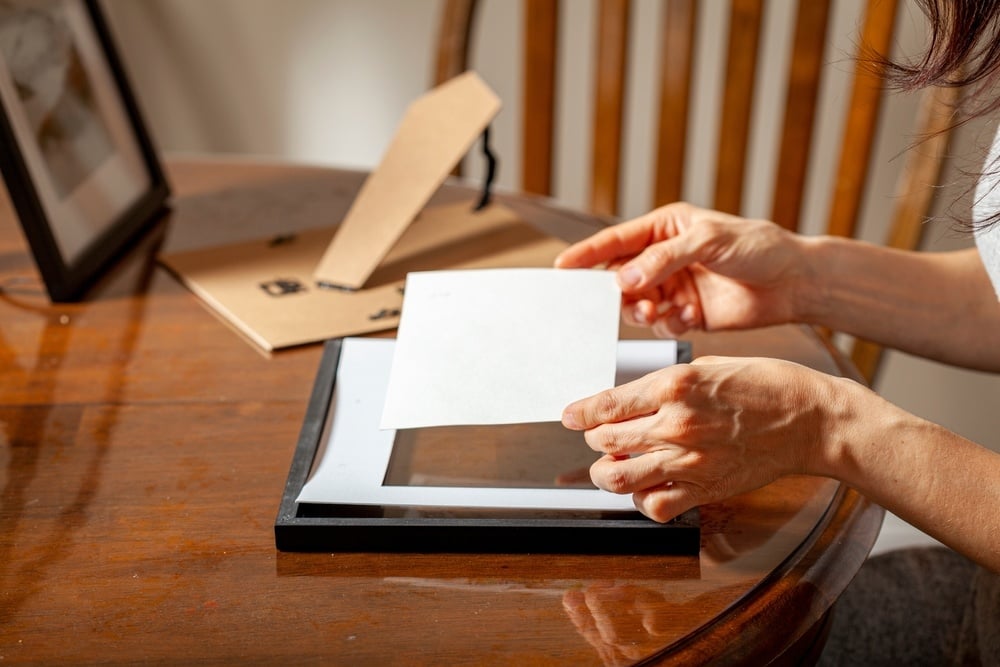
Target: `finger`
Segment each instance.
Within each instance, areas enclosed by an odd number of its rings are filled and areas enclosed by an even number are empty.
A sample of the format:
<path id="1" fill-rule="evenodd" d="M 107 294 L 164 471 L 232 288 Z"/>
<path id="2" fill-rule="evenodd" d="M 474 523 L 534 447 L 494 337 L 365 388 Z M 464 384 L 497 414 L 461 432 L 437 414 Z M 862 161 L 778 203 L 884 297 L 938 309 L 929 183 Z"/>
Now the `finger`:
<path id="1" fill-rule="evenodd" d="M 657 317 L 650 326 L 653 332 L 657 337 L 664 338 L 679 336 L 693 329 L 702 329 L 702 324 L 698 308 L 693 304 L 688 303 L 682 306 L 673 306 Z"/>
<path id="2" fill-rule="evenodd" d="M 644 489 L 633 493 L 633 501 L 636 507 L 641 513 L 657 522 L 664 523 L 678 516 L 684 512 L 704 502 L 700 496 L 700 488 L 687 482 L 675 481 L 656 487 Z"/>
<path id="3" fill-rule="evenodd" d="M 629 324 L 640 326 L 649 326 L 672 307 L 681 307 L 691 301 L 691 292 L 687 287 L 688 280 L 680 280 L 673 276 L 654 288 L 641 293 L 624 295 L 622 301 L 622 309 L 623 319 Z"/>
<path id="4" fill-rule="evenodd" d="M 591 478 L 596 486 L 611 493 L 622 494 L 631 494 L 675 481 L 683 472 L 681 462 L 682 455 L 675 451 L 659 450 L 635 457 L 620 459 L 610 455 L 603 456 L 590 467 Z"/>
<path id="5" fill-rule="evenodd" d="M 665 318 L 660 318 L 651 325 L 651 330 L 655 337 L 663 339 L 667 339 L 679 337 L 686 333 L 687 330 L 676 321 Z"/>
<path id="6" fill-rule="evenodd" d="M 557 256 L 554 265 L 559 268 L 583 268 L 613 261 L 623 257 L 632 257 L 640 252 L 653 241 L 652 232 L 655 227 L 655 211 L 638 218 L 611 226 L 579 242 L 572 245 Z"/>
<path id="7" fill-rule="evenodd" d="M 622 311 L 622 315 L 623 319 L 627 324 L 635 326 L 649 326 L 657 317 L 659 309 L 657 303 L 650 299 L 642 299 L 632 302 L 623 304 Z"/>
<path id="8" fill-rule="evenodd" d="M 651 390 L 661 373 L 653 373 L 626 384 L 606 390 L 590 397 L 573 402 L 564 409 L 562 416 L 562 425 L 572 430 L 586 430 L 601 424 L 618 422 L 655 413 L 659 406 L 658 398 L 659 392 Z"/>
<path id="9" fill-rule="evenodd" d="M 602 424 L 584 432 L 584 439 L 590 448 L 598 452 L 621 458 L 645 453 L 663 448 L 663 442 L 657 442 L 653 433 L 657 426 L 657 416 L 655 414 L 620 422 Z"/>
<path id="10" fill-rule="evenodd" d="M 622 265 L 617 274 L 619 284 L 625 294 L 644 290 L 664 282 L 685 268 L 695 269 L 697 264 L 711 261 L 715 252 L 726 244 L 725 233 L 726 228 L 706 220 L 701 224 L 691 226 L 677 234 L 650 244 L 634 258 Z M 694 290 L 694 286 L 689 276 L 683 276 L 686 290 Z"/>

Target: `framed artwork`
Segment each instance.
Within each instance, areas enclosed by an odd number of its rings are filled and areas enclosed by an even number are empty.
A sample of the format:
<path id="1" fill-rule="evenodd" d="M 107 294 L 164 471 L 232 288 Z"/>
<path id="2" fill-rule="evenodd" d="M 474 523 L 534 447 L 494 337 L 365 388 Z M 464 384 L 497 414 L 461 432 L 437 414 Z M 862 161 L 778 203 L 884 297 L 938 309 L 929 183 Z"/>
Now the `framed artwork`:
<path id="1" fill-rule="evenodd" d="M 51 301 L 77 301 L 126 246 L 155 220 L 164 207 L 170 190 L 129 86 L 108 27 L 97 0 L 0 0 L 0 170 Z"/>

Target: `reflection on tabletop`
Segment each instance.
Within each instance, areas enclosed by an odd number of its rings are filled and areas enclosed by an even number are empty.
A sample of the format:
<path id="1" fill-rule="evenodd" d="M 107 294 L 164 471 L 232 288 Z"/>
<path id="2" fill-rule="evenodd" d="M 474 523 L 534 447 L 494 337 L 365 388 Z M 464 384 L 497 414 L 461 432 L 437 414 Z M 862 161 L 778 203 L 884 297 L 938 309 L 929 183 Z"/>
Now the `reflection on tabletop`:
<path id="1" fill-rule="evenodd" d="M 833 481 L 791 476 L 778 482 L 791 497 L 813 489 L 811 499 L 803 505 L 776 505 L 760 490 L 701 508 L 702 542 L 699 556 L 672 556 L 650 555 L 628 557 L 623 570 L 621 560 L 598 555 L 555 554 L 543 559 L 531 554 L 499 554 L 482 561 L 459 554 L 379 554 L 367 562 L 364 573 L 341 569 L 335 555 L 278 554 L 278 575 L 291 576 L 362 577 L 382 582 L 380 596 L 408 591 L 407 600 L 423 599 L 436 616 L 462 615 L 476 609 L 482 623 L 490 623 L 489 611 L 498 597 L 534 599 L 530 606 L 514 603 L 513 607 L 535 608 L 545 599 L 565 616 L 570 631 L 585 639 L 605 666 L 622 665 L 647 657 L 684 638 L 691 629 L 713 621 L 708 598 L 728 590 L 735 600 L 746 587 L 746 577 L 776 559 L 776 553 L 790 553 L 801 543 L 801 534 L 830 503 L 839 486 Z M 768 531 L 756 526 L 741 530 L 733 522 L 767 524 Z M 461 577 L 440 576 L 442 572 L 463 572 Z M 611 571 L 603 564 L 615 562 L 619 572 Z M 512 605 L 502 604 L 497 609 L 509 609 Z"/>

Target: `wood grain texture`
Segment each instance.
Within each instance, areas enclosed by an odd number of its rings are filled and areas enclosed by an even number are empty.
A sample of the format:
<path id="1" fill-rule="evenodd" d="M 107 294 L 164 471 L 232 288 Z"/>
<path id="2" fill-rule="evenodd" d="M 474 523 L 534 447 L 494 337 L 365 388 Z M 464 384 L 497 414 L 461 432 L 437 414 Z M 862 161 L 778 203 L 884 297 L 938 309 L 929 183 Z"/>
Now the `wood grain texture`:
<path id="1" fill-rule="evenodd" d="M 820 86 L 830 7 L 830 0 L 799 0 L 786 93 L 786 99 L 772 209 L 772 220 L 788 230 L 798 230 L 807 177 L 817 98 Z"/>
<path id="2" fill-rule="evenodd" d="M 442 84 L 467 70 L 473 35 L 472 29 L 478 5 L 477 0 L 444 0 L 437 35 L 434 65 L 433 82 L 435 86 Z M 452 171 L 452 175 L 459 176 L 463 175 L 463 165 L 460 161 Z"/>
<path id="3" fill-rule="evenodd" d="M 703 510 L 703 542 L 700 557 L 465 554 L 279 553 L 274 549 L 273 522 L 320 354 L 319 345 L 287 350 L 267 358 L 238 338 L 152 260 L 158 247 L 188 247 L 258 237 L 315 226 L 319 214 L 335 221 L 359 189 L 364 174 L 317 168 L 205 160 L 168 163 L 177 199 L 161 233 L 142 242 L 82 304 L 48 305 L 8 205 L 0 206 L 0 473 L 0 651 L 4 664 L 393 664 L 626 664 L 634 662 L 757 664 L 802 648 L 864 559 L 880 526 L 881 510 L 831 480 L 795 476 Z M 836 374 L 843 363 L 807 328 L 781 327 L 753 332 L 694 336 L 695 352 L 781 356 Z M 503 202 L 550 233 L 583 236 L 602 224 L 600 219 L 556 208 L 541 198 L 502 195 Z M 435 197 L 437 202 L 474 198 L 474 189 L 448 185 Z"/>
<path id="4" fill-rule="evenodd" d="M 553 155 L 555 130 L 555 96 L 558 43 L 558 0 L 525 0 L 524 33 L 523 89 L 524 93 L 522 145 L 522 189 L 526 192 L 550 196 L 552 190 L 554 159 Z"/>
<path id="5" fill-rule="evenodd" d="M 697 3 L 693 0 L 673 0 L 664 5 L 660 73 L 660 99 L 658 121 L 656 165 L 654 188 L 654 207 L 681 200 L 683 189 L 689 127 L 688 117 L 691 103 L 691 90 L 697 16 Z"/>
<path id="6" fill-rule="evenodd" d="M 733 0 L 730 11 L 728 45 L 722 106 L 720 119 L 714 202 L 713 207 L 723 212 L 737 213 L 741 211 L 744 178 L 746 167 L 751 115 L 757 66 L 757 58 L 764 7 L 763 0 Z"/>
<path id="7" fill-rule="evenodd" d="M 442 10 L 436 43 L 435 68 L 433 81 L 435 85 L 439 85 L 467 70 L 472 37 L 472 28 L 478 4 L 477 0 L 445 0 Z"/>
<path id="8" fill-rule="evenodd" d="M 598 214 L 613 215 L 618 212 L 621 169 L 624 103 L 626 80 L 630 9 L 630 0 L 600 0 L 598 12 L 598 31 L 596 57 L 596 76 L 594 106 L 593 146 L 591 172 L 590 210 Z"/>
<path id="9" fill-rule="evenodd" d="M 854 236 L 869 172 L 871 154 L 884 91 L 882 73 L 870 60 L 868 49 L 883 54 L 889 53 L 893 37 L 898 0 L 869 0 L 859 43 L 862 49 L 858 56 L 845 126 L 842 138 L 840 156 L 827 228 L 828 233 L 848 237 Z"/>

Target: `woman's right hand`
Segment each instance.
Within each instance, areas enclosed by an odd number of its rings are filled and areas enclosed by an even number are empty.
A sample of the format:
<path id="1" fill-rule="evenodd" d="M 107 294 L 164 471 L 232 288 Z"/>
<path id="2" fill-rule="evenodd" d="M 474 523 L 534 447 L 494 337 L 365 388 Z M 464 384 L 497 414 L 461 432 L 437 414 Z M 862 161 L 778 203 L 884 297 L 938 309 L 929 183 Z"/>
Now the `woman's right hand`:
<path id="1" fill-rule="evenodd" d="M 750 328 L 795 321 L 804 290 L 815 288 L 805 256 L 808 240 L 764 220 L 751 220 L 682 203 L 664 206 L 638 218 L 612 226 L 566 249 L 554 262 L 559 268 L 580 268 L 601 265 L 616 269 L 623 294 L 623 317 L 628 324 L 652 327 L 659 337 L 677 336 L 691 329 L 717 330 Z"/>

